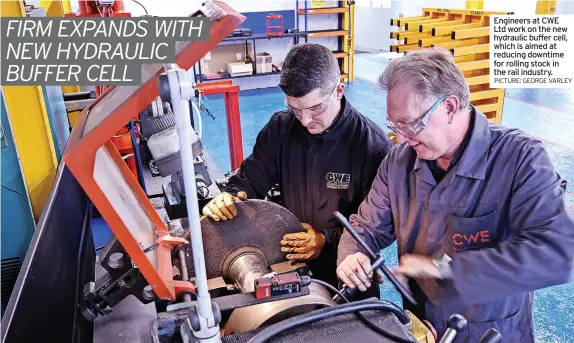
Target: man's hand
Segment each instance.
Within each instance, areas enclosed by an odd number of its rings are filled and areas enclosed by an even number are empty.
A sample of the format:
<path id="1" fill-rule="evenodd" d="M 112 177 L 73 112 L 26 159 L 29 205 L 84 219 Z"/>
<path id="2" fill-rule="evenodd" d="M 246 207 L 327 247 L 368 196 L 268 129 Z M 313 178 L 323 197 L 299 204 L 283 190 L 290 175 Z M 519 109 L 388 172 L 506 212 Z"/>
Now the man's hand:
<path id="1" fill-rule="evenodd" d="M 234 203 L 243 200 L 247 200 L 247 194 L 241 190 L 236 196 L 231 195 L 230 193 L 224 192 L 220 194 L 215 197 L 203 208 L 202 213 L 207 217 L 209 217 L 216 221 L 222 220 L 225 221 L 231 219 L 237 215 L 237 210 Z"/>
<path id="2" fill-rule="evenodd" d="M 400 258 L 399 267 L 394 269 L 393 272 L 397 277 L 417 279 L 440 279 L 441 275 L 440 271 L 436 265 L 432 262 L 432 257 L 410 254 L 405 254 Z"/>
<path id="3" fill-rule="evenodd" d="M 289 260 L 308 260 L 316 258 L 320 255 L 325 243 L 325 237 L 320 233 L 313 229 L 309 224 L 303 223 L 303 226 L 307 232 L 302 232 L 285 235 L 281 243 L 282 247 L 280 251 L 288 253 L 295 253 L 293 254 L 289 254 L 285 257 Z"/>
<path id="4" fill-rule="evenodd" d="M 373 272 L 370 260 L 367 256 L 360 252 L 346 257 L 337 268 L 337 275 L 342 282 L 349 288 L 357 288 L 361 291 L 365 292 L 371 285 L 371 281 L 373 277 Z"/>

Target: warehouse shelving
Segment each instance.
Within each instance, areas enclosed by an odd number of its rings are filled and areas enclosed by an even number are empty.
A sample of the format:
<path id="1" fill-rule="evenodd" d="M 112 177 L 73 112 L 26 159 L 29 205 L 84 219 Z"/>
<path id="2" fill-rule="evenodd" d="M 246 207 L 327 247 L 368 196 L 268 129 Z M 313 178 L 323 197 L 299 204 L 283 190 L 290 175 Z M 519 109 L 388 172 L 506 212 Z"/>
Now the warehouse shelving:
<path id="1" fill-rule="evenodd" d="M 295 17 L 296 23 L 296 27 L 300 29 L 299 20 L 301 15 L 304 19 L 304 29 L 299 32 L 286 34 L 286 32 L 280 36 L 269 36 L 266 34 L 254 34 L 250 36 L 238 37 L 229 37 L 223 40 L 225 42 L 245 42 L 246 52 L 248 52 L 250 42 L 252 45 L 250 55 L 256 56 L 257 52 L 256 47 L 256 41 L 266 39 L 293 38 L 294 44 L 298 44 L 301 39 L 305 39 L 305 42 L 309 42 L 309 39 L 317 38 L 334 37 L 338 38 L 338 49 L 331 51 L 340 62 L 342 81 L 353 81 L 354 41 L 353 36 L 354 30 L 353 26 L 354 22 L 354 1 L 339 1 L 340 6 L 334 7 L 310 8 L 311 1 L 307 0 L 303 1 L 296 1 Z M 309 16 L 331 15 L 334 14 L 338 15 L 338 28 L 334 29 L 316 30 L 308 30 L 308 26 Z M 280 72 L 254 73 L 250 75 L 246 75 L 226 77 L 208 78 L 203 75 L 201 63 L 193 67 L 197 82 L 215 81 L 219 80 L 273 75 L 280 74 Z M 301 2 L 305 5 L 300 9 Z"/>
<path id="2" fill-rule="evenodd" d="M 299 43 L 299 39 L 308 35 L 304 32 L 298 32 L 296 33 L 285 33 L 280 36 L 269 36 L 266 34 L 252 34 L 251 36 L 229 37 L 225 38 L 222 42 L 245 42 L 246 54 L 252 55 L 249 49 L 249 42 L 252 42 L 253 57 L 257 55 L 256 45 L 256 41 L 261 40 L 265 40 L 285 38 L 293 38 L 294 44 Z M 250 75 L 244 75 L 225 77 L 221 76 L 216 78 L 208 78 L 203 76 L 201 64 L 200 63 L 196 66 L 194 66 L 194 73 L 195 77 L 198 82 L 215 81 L 220 80 L 241 78 L 273 75 L 280 74 L 280 72 L 275 72 L 257 73 L 254 65 L 254 73 Z"/>
<path id="3" fill-rule="evenodd" d="M 305 41 L 308 42 L 310 38 L 338 37 L 338 48 L 332 52 L 338 60 L 341 68 L 342 81 L 352 81 L 354 77 L 353 73 L 354 51 L 354 14 L 355 6 L 354 1 L 339 1 L 339 6 L 331 7 L 309 8 L 311 1 L 305 0 L 303 3 L 303 8 L 299 8 L 299 1 L 296 1 L 297 27 L 299 27 L 299 15 L 303 16 L 304 23 Z M 338 28 L 334 29 L 316 30 L 309 31 L 309 17 L 314 17 L 320 15 L 331 15 L 333 14 L 338 15 Z"/>

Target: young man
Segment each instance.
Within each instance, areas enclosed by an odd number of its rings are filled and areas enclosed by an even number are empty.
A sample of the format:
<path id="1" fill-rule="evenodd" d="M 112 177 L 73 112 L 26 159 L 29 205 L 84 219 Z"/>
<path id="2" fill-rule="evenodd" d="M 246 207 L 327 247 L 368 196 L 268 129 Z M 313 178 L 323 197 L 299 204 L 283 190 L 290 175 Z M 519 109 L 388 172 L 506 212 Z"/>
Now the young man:
<path id="1" fill-rule="evenodd" d="M 249 199 L 263 199 L 274 185 L 279 184 L 282 204 L 302 221 L 302 232 L 285 236 L 281 244 L 287 259 L 307 262 L 314 276 L 337 287 L 336 265 L 337 249 L 342 229 L 333 215 L 336 210 L 347 216 L 357 211 L 359 205 L 367 194 L 376 171 L 392 144 L 382 129 L 354 109 L 344 96 L 344 85 L 340 81 L 340 71 L 337 60 L 328 48 L 317 44 L 301 44 L 292 48 L 282 65 L 280 87 L 285 94 L 286 110 L 275 113 L 258 135 L 252 154 L 244 160 L 238 171 L 230 179 L 225 193 L 213 199 L 203 210 L 203 214 L 215 220 L 231 220 L 236 214 L 235 201 Z M 373 287 L 373 296 L 378 296 L 378 287 Z"/>
<path id="2" fill-rule="evenodd" d="M 390 152 L 381 165 L 368 196 L 349 222 L 375 252 L 385 248 L 397 239 L 400 265 L 394 272 L 399 279 L 407 280 L 417 302 L 417 308 L 405 301 L 405 307 L 422 319 L 428 320 L 442 337 L 449 316 L 457 312 L 466 318 L 468 325 L 464 332 L 459 332 L 454 342 L 476 343 L 488 328 L 497 328 L 508 343 L 534 343 L 532 291 L 542 288 L 568 282 L 571 273 L 574 253 L 574 223 L 566 211 L 561 181 L 540 141 L 531 138 L 518 130 L 490 124 L 485 116 L 470 104 L 470 88 L 449 52 L 437 48 L 412 52 L 390 62 L 380 79 L 380 85 L 387 90 L 388 125 L 396 134 L 400 144 Z M 361 247 L 345 232 L 340 241 L 338 275 L 350 287 L 365 288 L 370 282 L 371 266 Z"/>

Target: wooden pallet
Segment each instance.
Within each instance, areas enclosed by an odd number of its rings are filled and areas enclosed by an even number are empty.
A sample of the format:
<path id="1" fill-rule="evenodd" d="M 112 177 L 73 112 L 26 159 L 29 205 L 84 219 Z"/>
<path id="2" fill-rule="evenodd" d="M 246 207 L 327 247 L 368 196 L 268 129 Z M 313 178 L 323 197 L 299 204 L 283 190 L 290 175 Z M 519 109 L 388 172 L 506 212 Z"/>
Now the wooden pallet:
<path id="1" fill-rule="evenodd" d="M 491 122 L 501 123 L 505 89 L 490 89 L 489 40 L 491 15 L 505 15 L 514 14 L 510 12 L 432 8 L 423 8 L 421 16 L 395 18 L 391 20 L 391 26 L 398 26 L 398 31 L 391 33 L 391 38 L 396 40 L 396 44 L 391 45 L 391 51 L 405 54 L 423 48 L 442 48 L 451 52 L 457 65 L 463 73 L 469 85 L 471 92 L 471 104 L 484 113 Z"/>

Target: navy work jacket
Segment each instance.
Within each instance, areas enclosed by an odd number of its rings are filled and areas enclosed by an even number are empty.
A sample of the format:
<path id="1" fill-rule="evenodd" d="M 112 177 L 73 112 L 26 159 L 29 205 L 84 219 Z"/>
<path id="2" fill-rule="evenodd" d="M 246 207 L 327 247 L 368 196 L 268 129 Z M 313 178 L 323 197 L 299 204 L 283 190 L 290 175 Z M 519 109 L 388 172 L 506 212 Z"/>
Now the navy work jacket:
<path id="1" fill-rule="evenodd" d="M 339 282 L 336 273 L 337 247 L 343 230 L 333 215 L 334 211 L 340 211 L 347 218 L 356 211 L 368 193 L 372 182 L 382 161 L 392 146 L 392 142 L 380 127 L 354 109 L 344 96 L 341 101 L 341 113 L 326 133 L 316 135 L 310 134 L 294 115 L 286 111 L 276 112 L 259 133 L 251 155 L 246 158 L 234 175 L 230 177 L 229 182 L 225 190 L 231 193 L 245 191 L 250 199 L 263 199 L 274 185 L 279 184 L 281 203 L 302 222 L 310 224 L 314 229 L 325 234 L 326 244 L 320 257 L 308 263 L 315 277 L 336 286 Z M 277 249 L 281 248 L 277 241 Z"/>
<path id="2" fill-rule="evenodd" d="M 417 309 L 404 300 L 405 307 L 433 324 L 440 336 L 445 331 L 447 318 L 456 312 L 466 317 L 468 324 L 466 330 L 458 335 L 455 342 L 476 342 L 488 328 L 497 328 L 504 337 L 504 342 L 533 343 L 533 290 L 568 282 L 571 273 L 574 251 L 574 223 L 567 213 L 561 181 L 540 141 L 531 138 L 520 131 L 489 123 L 485 115 L 472 108 L 471 113 L 473 122 L 471 136 L 459 161 L 437 185 L 427 162 L 419 159 L 414 149 L 405 144 L 394 146 L 381 165 L 370 192 L 357 213 L 350 218 L 351 225 L 359 232 L 374 251 L 387 247 L 396 239 L 399 256 L 408 253 L 430 256 L 445 253 L 452 257 L 452 279 L 439 281 L 411 280 L 410 285 L 419 303 Z M 349 234 L 344 232 L 340 241 L 338 264 L 347 256 L 361 250 Z"/>

